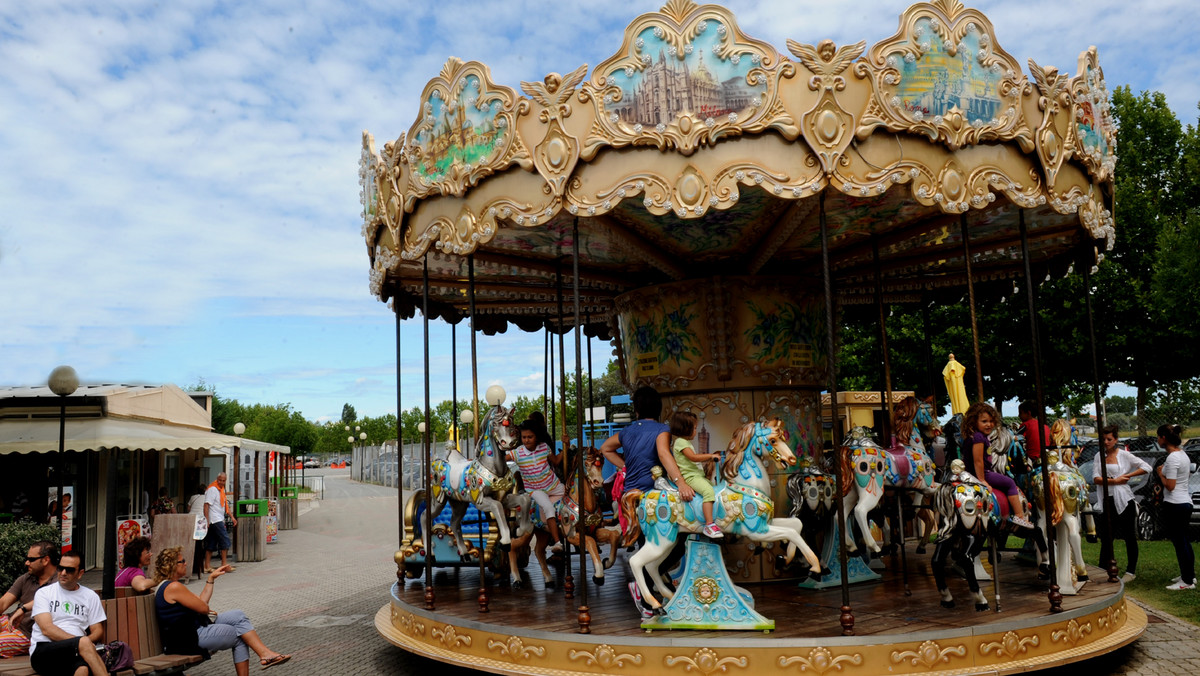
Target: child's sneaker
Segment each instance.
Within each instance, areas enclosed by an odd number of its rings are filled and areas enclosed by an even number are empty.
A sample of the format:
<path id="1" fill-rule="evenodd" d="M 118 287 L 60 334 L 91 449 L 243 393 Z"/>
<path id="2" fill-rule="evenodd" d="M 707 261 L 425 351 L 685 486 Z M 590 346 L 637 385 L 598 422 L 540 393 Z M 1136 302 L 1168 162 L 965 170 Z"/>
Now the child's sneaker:
<path id="1" fill-rule="evenodd" d="M 1121 578 L 1122 582 L 1127 584 L 1135 580 L 1137 576 L 1131 572 L 1126 572 Z"/>
<path id="2" fill-rule="evenodd" d="M 1196 585 L 1194 584 L 1185 583 L 1185 582 L 1181 580 L 1165 588 L 1168 590 L 1185 590 L 1194 589 Z"/>
<path id="3" fill-rule="evenodd" d="M 723 534 L 718 526 L 714 523 L 708 523 L 703 526 L 702 530 L 702 534 L 709 538 L 718 539 L 723 538 Z"/>
<path id="4" fill-rule="evenodd" d="M 1027 529 L 1031 529 L 1035 527 L 1034 524 L 1027 519 L 1026 518 L 1013 515 L 1009 519 L 1013 524 L 1021 528 Z"/>

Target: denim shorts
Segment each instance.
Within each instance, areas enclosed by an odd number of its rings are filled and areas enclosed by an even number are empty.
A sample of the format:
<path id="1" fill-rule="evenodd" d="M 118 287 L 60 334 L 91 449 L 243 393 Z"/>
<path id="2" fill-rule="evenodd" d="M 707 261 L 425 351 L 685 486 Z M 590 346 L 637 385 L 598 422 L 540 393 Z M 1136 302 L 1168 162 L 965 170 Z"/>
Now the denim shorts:
<path id="1" fill-rule="evenodd" d="M 205 542 L 207 551 L 216 552 L 229 549 L 231 544 L 229 536 L 226 530 L 224 521 L 219 521 L 214 523 L 210 523 Z"/>

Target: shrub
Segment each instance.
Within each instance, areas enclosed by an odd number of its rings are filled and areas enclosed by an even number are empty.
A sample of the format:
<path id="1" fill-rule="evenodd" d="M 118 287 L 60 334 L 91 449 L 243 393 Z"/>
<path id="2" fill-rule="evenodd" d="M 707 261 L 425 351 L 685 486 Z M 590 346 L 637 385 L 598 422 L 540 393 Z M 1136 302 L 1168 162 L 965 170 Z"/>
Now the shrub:
<path id="1" fill-rule="evenodd" d="M 0 594 L 8 590 L 17 577 L 26 572 L 25 558 L 32 543 L 43 540 L 51 541 L 57 544 L 61 542 L 58 530 L 55 525 L 40 523 L 27 519 L 23 519 L 12 523 L 0 524 Z"/>

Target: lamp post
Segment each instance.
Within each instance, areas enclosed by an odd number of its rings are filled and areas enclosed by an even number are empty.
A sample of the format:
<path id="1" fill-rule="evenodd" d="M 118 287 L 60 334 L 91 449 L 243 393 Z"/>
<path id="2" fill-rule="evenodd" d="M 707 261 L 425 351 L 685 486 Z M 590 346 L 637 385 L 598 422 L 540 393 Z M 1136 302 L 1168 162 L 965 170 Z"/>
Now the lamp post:
<path id="1" fill-rule="evenodd" d="M 475 418 L 473 411 L 469 409 L 464 409 L 459 416 L 461 424 L 468 426 L 468 427 L 474 422 Z M 468 435 L 468 440 L 466 457 L 471 457 L 473 452 L 473 435 Z M 458 435 L 458 439 L 461 441 L 463 437 L 461 430 Z"/>
<path id="2" fill-rule="evenodd" d="M 66 397 L 72 394 L 77 390 L 79 383 L 78 376 L 72 367 L 64 365 L 56 368 L 51 372 L 48 381 L 49 390 L 60 397 L 60 423 L 58 469 L 58 490 L 57 494 L 58 514 L 57 525 L 61 536 L 64 510 L 65 472 L 65 425 Z M 115 531 L 115 520 L 113 522 Z"/>
<path id="3" fill-rule="evenodd" d="M 426 424 L 424 421 L 420 421 L 417 426 L 419 436 L 423 444 L 425 443 L 426 435 Z M 428 473 L 428 467 L 426 467 L 422 457 L 422 466 L 424 472 Z"/>
<path id="4" fill-rule="evenodd" d="M 238 438 L 238 443 L 233 450 L 233 474 L 234 478 L 233 485 L 233 496 L 232 506 L 236 517 L 236 506 L 238 501 L 240 481 L 240 455 L 241 451 L 240 440 L 245 431 L 245 425 L 240 422 L 236 422 L 233 428 L 233 432 Z M 232 536 L 232 543 L 235 559 L 236 559 L 238 548 L 238 528 L 235 527 Z"/>

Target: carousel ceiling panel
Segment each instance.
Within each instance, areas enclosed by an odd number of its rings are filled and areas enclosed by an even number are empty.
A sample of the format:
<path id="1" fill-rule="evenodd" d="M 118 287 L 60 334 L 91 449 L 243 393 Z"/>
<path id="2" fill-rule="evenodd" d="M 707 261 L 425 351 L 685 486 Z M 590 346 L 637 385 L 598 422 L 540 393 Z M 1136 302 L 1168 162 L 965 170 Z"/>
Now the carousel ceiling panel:
<path id="1" fill-rule="evenodd" d="M 727 275 L 813 275 L 820 270 L 820 218 L 827 223 L 837 287 L 846 298 L 873 290 L 876 271 L 890 293 L 963 282 L 962 221 L 968 229 L 973 270 L 978 280 L 1005 279 L 1021 272 L 1019 224 L 1023 215 L 1033 264 L 1040 275 L 1092 256 L 1114 240 L 1111 205 L 1115 136 L 1106 86 L 1095 49 L 1082 52 L 1073 75 L 1030 61 L 1028 77 L 987 17 L 955 0 L 916 3 L 900 14 L 896 33 L 875 45 L 787 40 L 787 53 L 745 34 L 726 8 L 671 0 L 664 8 L 633 19 L 621 44 L 595 67 L 520 83 L 520 91 L 492 81 L 485 64 L 452 59 L 424 89 L 413 128 L 378 151 L 370 134 L 364 134 L 360 175 L 371 292 L 410 313 L 421 298 L 423 259 L 430 260 L 431 313 L 453 318 L 466 313 L 466 256 L 474 254 L 477 312 L 500 331 L 509 320 L 527 329 L 556 311 L 558 271 L 571 289 L 573 228 L 578 221 L 581 299 L 590 313 L 606 313 L 619 293 L 667 281 Z"/>

